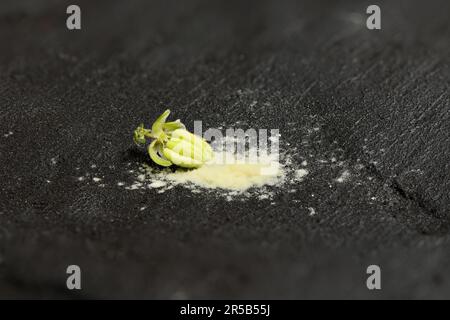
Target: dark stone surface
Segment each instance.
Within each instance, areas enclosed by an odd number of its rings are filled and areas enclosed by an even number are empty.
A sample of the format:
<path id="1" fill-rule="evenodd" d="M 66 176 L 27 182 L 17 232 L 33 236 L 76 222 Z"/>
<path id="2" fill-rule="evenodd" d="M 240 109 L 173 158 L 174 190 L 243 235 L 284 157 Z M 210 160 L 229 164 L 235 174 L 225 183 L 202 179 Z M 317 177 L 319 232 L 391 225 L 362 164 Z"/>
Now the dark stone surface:
<path id="1" fill-rule="evenodd" d="M 371 2 L 360 1 L 77 1 L 82 10 L 82 31 L 68 31 L 65 27 L 67 1 L 1 1 L 0 7 L 0 298 L 84 297 L 91 298 L 450 298 L 449 175 L 450 130 L 449 91 L 449 1 L 377 1 L 382 9 L 382 31 L 370 31 L 365 28 L 365 9 Z M 194 194 L 180 187 L 159 195 L 152 190 L 131 192 L 115 186 L 115 181 L 132 179 L 126 170 L 148 160 L 143 152 L 134 148 L 129 135 L 138 123 L 151 120 L 167 106 L 188 125 L 200 118 L 205 126 L 234 125 L 238 120 L 245 126 L 280 129 L 282 140 L 301 150 L 294 157 L 311 156 L 310 175 L 292 194 L 279 189 L 273 202 L 253 199 L 228 202 L 212 193 Z M 338 185 L 333 182 L 337 168 L 317 162 L 334 156 L 352 167 L 361 166 L 350 182 Z M 83 274 L 83 290 L 75 293 L 65 289 L 65 270 L 68 264 L 80 264 Z M 366 268 L 370 263 L 382 266 L 383 290 L 376 292 L 366 290 Z M 81 173 L 90 172 L 92 163 L 107 185 L 103 188 L 76 179 Z M 318 214 L 309 217 L 308 207 L 314 207 Z M 310 134 L 311 128 L 318 126 L 320 130 Z M 307 137 L 308 146 L 300 144 Z"/>

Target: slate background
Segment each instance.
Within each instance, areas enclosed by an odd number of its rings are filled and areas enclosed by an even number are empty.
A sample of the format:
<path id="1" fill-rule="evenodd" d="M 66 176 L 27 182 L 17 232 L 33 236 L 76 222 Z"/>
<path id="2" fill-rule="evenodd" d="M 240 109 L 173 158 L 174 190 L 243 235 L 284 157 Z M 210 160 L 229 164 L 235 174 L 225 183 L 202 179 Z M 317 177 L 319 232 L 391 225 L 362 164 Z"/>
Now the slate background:
<path id="1" fill-rule="evenodd" d="M 365 27 L 367 1 L 77 1 L 82 10 L 82 31 L 68 31 L 65 27 L 67 1 L 4 1 L 0 3 L 0 292 L 0 298 L 416 298 L 450 298 L 449 175 L 450 126 L 449 95 L 449 1 L 377 1 L 382 9 L 382 31 L 369 31 Z M 187 125 L 200 118 L 206 126 L 237 123 L 258 128 L 280 128 L 283 141 L 299 147 L 307 129 L 320 124 L 320 131 L 310 138 L 309 153 L 313 153 L 309 176 L 294 193 L 278 192 L 272 205 L 266 200 L 231 201 L 209 194 L 194 194 L 180 187 L 160 195 L 153 191 L 127 192 L 112 185 L 116 181 L 129 179 L 125 165 L 148 161 L 144 153 L 131 144 L 130 133 L 143 119 L 150 121 L 168 105 Z M 328 184 L 335 173 L 331 167 L 319 166 L 314 160 L 331 157 L 337 151 L 346 164 L 363 166 L 356 180 L 337 186 Z M 70 263 L 82 266 L 83 290 L 76 292 L 65 290 L 66 268 Z M 367 291 L 365 268 L 371 263 L 382 266 L 382 291 Z M 108 185 L 104 188 L 75 181 L 80 172 L 88 172 L 93 163 Z M 308 207 L 314 207 L 318 214 L 310 218 Z"/>

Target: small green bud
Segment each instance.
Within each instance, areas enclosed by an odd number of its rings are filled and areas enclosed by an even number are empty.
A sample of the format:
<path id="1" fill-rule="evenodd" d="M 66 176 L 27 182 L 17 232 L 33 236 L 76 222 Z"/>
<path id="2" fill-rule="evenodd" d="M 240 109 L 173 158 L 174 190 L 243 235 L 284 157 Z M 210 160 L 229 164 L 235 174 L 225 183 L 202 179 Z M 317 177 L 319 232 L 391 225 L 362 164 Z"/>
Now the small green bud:
<path id="1" fill-rule="evenodd" d="M 165 122 L 171 112 L 167 109 L 153 124 L 151 130 L 145 129 L 142 124 L 135 130 L 133 140 L 138 144 L 145 144 L 147 136 L 154 139 L 148 147 L 148 152 L 152 160 L 156 163 L 162 166 L 169 166 L 173 164 L 181 167 L 190 168 L 197 168 L 201 166 L 206 162 L 210 161 L 214 156 L 213 150 L 206 140 L 198 136 L 193 134 L 186 130 L 184 125 L 178 120 L 171 122 Z"/>
<path id="2" fill-rule="evenodd" d="M 133 138 L 134 142 L 138 145 L 141 144 L 145 144 L 146 141 L 145 136 L 145 130 L 143 126 L 143 124 L 142 123 L 139 127 L 138 126 L 134 132 Z"/>

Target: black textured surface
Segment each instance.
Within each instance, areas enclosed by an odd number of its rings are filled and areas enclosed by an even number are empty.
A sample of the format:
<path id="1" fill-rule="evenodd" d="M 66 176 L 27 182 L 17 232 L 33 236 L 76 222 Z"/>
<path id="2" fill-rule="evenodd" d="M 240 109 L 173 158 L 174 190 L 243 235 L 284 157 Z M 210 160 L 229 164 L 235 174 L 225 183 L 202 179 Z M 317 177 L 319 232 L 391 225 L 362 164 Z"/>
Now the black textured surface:
<path id="1" fill-rule="evenodd" d="M 382 31 L 368 31 L 365 26 L 367 1 L 77 1 L 82 10 L 82 31 L 68 31 L 65 26 L 66 1 L 1 1 L 0 5 L 0 297 L 176 298 L 450 298 L 449 175 L 450 132 L 449 77 L 449 1 L 377 1 L 382 9 Z M 154 191 L 127 191 L 114 185 L 117 180 L 131 180 L 127 170 L 148 159 L 131 144 L 130 133 L 141 120 L 150 121 L 168 105 L 187 125 L 200 118 L 205 126 L 234 125 L 238 120 L 245 126 L 280 129 L 283 142 L 298 146 L 300 156 L 310 156 L 310 174 L 294 193 L 278 192 L 273 201 L 253 200 L 228 202 L 212 194 L 194 194 L 180 187 L 159 195 Z M 335 156 L 357 170 L 348 183 L 335 184 L 336 168 L 317 161 Z M 70 263 L 82 266 L 83 290 L 75 293 L 65 289 L 65 269 Z M 365 268 L 371 263 L 382 266 L 382 291 L 367 291 Z M 76 180 L 80 173 L 92 172 L 91 164 L 97 164 L 96 173 L 104 179 L 106 187 Z M 315 208 L 317 215 L 309 216 L 309 207 Z M 321 130 L 306 135 L 315 126 Z M 300 144 L 307 137 L 308 146 Z"/>

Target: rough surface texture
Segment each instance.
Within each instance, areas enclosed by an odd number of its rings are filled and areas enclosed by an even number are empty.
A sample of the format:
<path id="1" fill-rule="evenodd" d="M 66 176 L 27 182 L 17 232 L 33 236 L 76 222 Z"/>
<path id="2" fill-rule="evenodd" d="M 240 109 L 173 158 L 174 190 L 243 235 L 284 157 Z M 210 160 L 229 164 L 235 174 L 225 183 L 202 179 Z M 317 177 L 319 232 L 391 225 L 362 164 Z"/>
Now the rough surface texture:
<path id="1" fill-rule="evenodd" d="M 3 1 L 0 5 L 0 297 L 183 298 L 450 298 L 450 198 L 449 23 L 450 1 L 377 1 L 382 9 L 382 31 L 368 31 L 365 26 L 367 1 L 77 1 L 82 9 L 82 31 L 68 31 L 65 26 L 67 1 Z M 229 201 L 213 194 L 194 194 L 180 187 L 158 195 L 155 190 L 137 191 L 116 187 L 117 181 L 134 179 L 128 172 L 149 158 L 132 144 L 130 134 L 138 122 L 151 120 L 167 106 L 188 125 L 201 118 L 205 127 L 222 125 L 280 129 L 282 141 L 298 148 L 293 157 L 308 158 L 310 174 L 292 193 L 279 191 L 272 200 Z M 83 290 L 76 292 L 65 289 L 66 268 L 70 264 L 81 265 Z M 371 264 L 381 265 L 383 290 L 376 292 L 366 290 L 366 267 Z M 337 167 L 323 162 L 333 157 L 344 162 L 353 175 L 348 181 L 336 184 Z M 103 180 L 104 188 L 91 180 L 93 172 Z M 92 173 L 86 181 L 77 181 L 84 173 Z"/>

